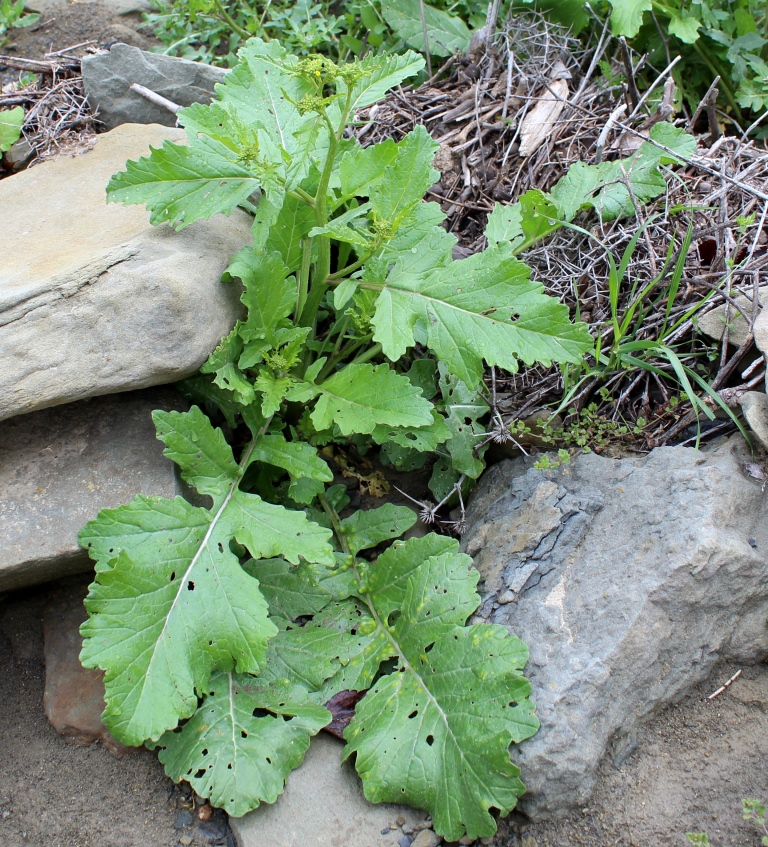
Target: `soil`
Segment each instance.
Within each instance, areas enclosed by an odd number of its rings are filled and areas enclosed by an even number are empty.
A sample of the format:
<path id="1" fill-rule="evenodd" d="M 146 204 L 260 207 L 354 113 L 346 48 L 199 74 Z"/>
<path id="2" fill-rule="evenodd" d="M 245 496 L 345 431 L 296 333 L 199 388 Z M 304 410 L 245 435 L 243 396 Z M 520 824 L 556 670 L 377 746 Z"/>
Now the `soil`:
<path id="1" fill-rule="evenodd" d="M 225 839 L 210 839 L 187 812 L 184 817 L 193 824 L 178 830 L 173 827 L 188 800 L 166 776 L 154 753 L 143 749 L 117 759 L 98 743 L 86 748 L 66 742 L 49 724 L 43 710 L 44 668 L 42 616 L 52 585 L 0 597 L 0 665 L 4 670 L 0 678 L 0 843 L 5 847 L 168 847 L 179 844 L 179 836 L 188 835 L 192 845 L 225 844 Z"/>
<path id="2" fill-rule="evenodd" d="M 761 833 L 741 816 L 741 799 L 747 797 L 768 798 L 768 665 L 743 668 L 742 675 L 719 697 L 709 702 L 706 698 L 736 671 L 734 666 L 720 666 L 705 684 L 651 722 L 639 733 L 637 751 L 616 768 L 609 757 L 602 765 L 594 794 L 586 808 L 554 823 L 531 824 L 517 814 L 501 824 L 496 847 L 674 847 L 686 845 L 685 832 L 708 832 L 713 847 L 758 847 Z M 0 706 L 0 841 L 4 847 L 166 847 L 179 844 L 179 835 L 190 835 L 197 846 L 212 843 L 200 828 L 173 829 L 185 801 L 180 790 L 167 779 L 153 753 L 143 749 L 117 760 L 99 743 L 86 749 L 64 741 L 47 722 L 42 705 L 45 671 L 43 657 L 42 612 L 52 586 L 16 593 L 0 598 Z"/>
<path id="3" fill-rule="evenodd" d="M 91 41 L 96 43 L 73 50 L 72 55 L 81 56 L 86 55 L 87 50 L 102 47 L 111 41 L 119 41 L 144 49 L 160 43 L 144 30 L 139 32 L 143 17 L 137 13 L 119 15 L 105 2 L 68 3 L 63 2 L 57 6 L 52 6 L 35 27 L 10 30 L 6 35 L 8 42 L 0 48 L 0 53 L 19 58 L 32 59 L 43 59 L 45 54 Z M 0 85 L 18 78 L 20 71 L 3 68 L 0 61 Z"/>
<path id="4" fill-rule="evenodd" d="M 606 847 L 620 844 L 628 847 L 683 847 L 686 832 L 707 832 L 713 847 L 758 847 L 763 832 L 742 818 L 742 798 L 768 798 L 768 666 L 743 667 L 742 674 L 723 694 L 712 700 L 706 699 L 740 668 L 723 664 L 714 671 L 709 680 L 644 727 L 638 735 L 636 751 L 617 768 L 608 756 L 601 765 L 598 782 L 588 806 L 560 821 L 528 826 L 520 816 L 513 816 L 510 832 L 498 842 L 505 847 Z"/>

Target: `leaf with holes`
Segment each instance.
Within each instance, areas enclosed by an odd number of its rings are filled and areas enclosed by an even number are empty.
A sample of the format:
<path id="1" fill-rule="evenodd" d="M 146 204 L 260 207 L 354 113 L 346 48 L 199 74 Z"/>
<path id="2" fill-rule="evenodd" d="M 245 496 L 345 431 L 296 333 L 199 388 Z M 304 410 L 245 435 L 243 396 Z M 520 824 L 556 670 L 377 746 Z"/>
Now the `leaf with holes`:
<path id="1" fill-rule="evenodd" d="M 285 682 L 260 685 L 257 679 L 244 675 L 218 672 L 211 677 L 205 697 L 197 713 L 178 730 L 166 733 L 158 741 L 159 757 L 171 779 L 188 781 L 199 795 L 209 799 L 214 806 L 223 808 L 232 816 L 241 816 L 264 802 L 273 803 L 282 792 L 288 774 L 302 763 L 312 737 L 331 720 L 331 714 L 322 706 L 310 702 L 306 688 Z"/>
<path id="2" fill-rule="evenodd" d="M 358 562 L 360 597 L 370 616 L 369 650 L 375 648 L 379 657 L 395 659 L 396 670 L 379 678 L 356 708 L 356 714 L 345 733 L 347 757 L 354 753 L 356 768 L 362 779 L 366 797 L 373 802 L 401 802 L 430 811 L 436 831 L 452 842 L 467 834 L 471 839 L 494 834 L 497 824 L 488 809 L 497 807 L 503 817 L 513 808 L 524 789 L 509 755 L 509 746 L 532 735 L 538 727 L 528 681 L 520 673 L 527 659 L 526 646 L 502 627 L 484 624 L 464 626 L 480 601 L 475 589 L 479 577 L 468 556 L 460 553 L 457 541 L 432 534 L 391 547 L 373 563 Z M 358 639 L 366 634 L 359 626 Z"/>
<path id="3" fill-rule="evenodd" d="M 238 484 L 252 452 L 248 449 L 238 465 L 222 435 L 195 406 L 189 413 L 154 413 L 159 438 L 166 444 L 166 454 L 179 465 L 183 478 L 214 501 L 211 509 L 193 506 L 181 499 L 138 497 L 130 504 L 102 512 L 81 531 L 80 541 L 97 563 L 97 576 L 85 604 L 91 617 L 81 628 L 84 639 L 81 660 L 85 666 L 105 669 L 106 707 L 104 718 L 113 735 L 124 743 L 136 745 L 159 736 L 195 711 L 198 697 L 205 690 L 213 669 L 257 673 L 264 664 L 268 640 L 277 633 L 256 580 L 245 572 L 229 545 L 233 539 L 246 547 L 255 558 L 283 557 L 296 565 L 303 560 L 331 565 L 335 561 L 327 530 L 308 521 L 305 516 L 238 490 Z"/>
<path id="4" fill-rule="evenodd" d="M 520 359 L 527 363 L 580 362 L 583 354 L 593 346 L 585 324 L 572 324 L 566 307 L 545 294 L 541 284 L 530 279 L 530 268 L 513 258 L 506 244 L 424 274 L 404 272 L 397 264 L 382 285 L 369 284 L 381 290 L 373 320 L 375 328 L 374 339 L 382 344 L 383 352 L 395 362 L 416 342 L 427 345 L 446 366 L 470 387 L 478 385 L 483 375 L 483 360 L 516 373 Z"/>

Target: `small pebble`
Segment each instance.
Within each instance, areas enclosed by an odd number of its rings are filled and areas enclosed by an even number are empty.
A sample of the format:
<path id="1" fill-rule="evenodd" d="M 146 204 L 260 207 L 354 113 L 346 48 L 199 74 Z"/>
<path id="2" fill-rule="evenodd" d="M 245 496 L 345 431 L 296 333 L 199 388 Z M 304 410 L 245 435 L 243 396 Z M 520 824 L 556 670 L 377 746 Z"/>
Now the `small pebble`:
<path id="1" fill-rule="evenodd" d="M 185 847 L 189 847 L 192 843 L 192 837 L 186 834 L 184 834 L 179 837 L 179 844 Z"/>
<path id="2" fill-rule="evenodd" d="M 199 820 L 204 821 L 210 820 L 212 815 L 213 811 L 212 807 L 206 803 L 198 808 L 197 813 Z"/>
<path id="3" fill-rule="evenodd" d="M 406 824 L 402 825 L 402 830 L 404 834 L 409 835 L 413 835 L 415 831 L 414 827 L 413 826 L 406 823 Z"/>
<path id="4" fill-rule="evenodd" d="M 457 842 L 465 847 L 469 847 L 469 845 L 473 845 L 476 839 L 473 839 L 468 836 L 464 836 Z"/>
<path id="5" fill-rule="evenodd" d="M 412 843 L 411 839 L 408 835 L 403 835 L 398 841 L 399 847 L 411 847 Z"/>
<path id="6" fill-rule="evenodd" d="M 401 815 L 396 820 L 396 822 L 397 826 L 401 827 L 406 823 L 406 819 Z"/>
<path id="7" fill-rule="evenodd" d="M 391 832 L 391 828 L 388 826 L 381 830 L 381 834 L 384 835 L 389 834 L 387 833 Z"/>
<path id="8" fill-rule="evenodd" d="M 193 821 L 193 817 L 191 811 L 187 809 L 181 809 L 177 815 L 173 825 L 175 829 L 182 829 L 183 827 L 191 825 Z"/>
<path id="9" fill-rule="evenodd" d="M 429 829 L 425 829 L 419 833 L 412 843 L 411 847 L 436 847 L 442 842 L 442 838 Z"/>
<path id="10" fill-rule="evenodd" d="M 685 772 L 687 773 L 691 773 L 692 771 L 691 767 L 690 766 L 686 766 L 685 768 Z"/>

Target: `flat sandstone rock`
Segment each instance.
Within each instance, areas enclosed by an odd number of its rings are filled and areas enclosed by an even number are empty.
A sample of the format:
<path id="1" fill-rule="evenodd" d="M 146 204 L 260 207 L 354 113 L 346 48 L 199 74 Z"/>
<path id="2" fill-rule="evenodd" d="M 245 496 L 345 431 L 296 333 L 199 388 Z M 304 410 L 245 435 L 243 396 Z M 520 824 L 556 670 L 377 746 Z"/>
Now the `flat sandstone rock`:
<path id="1" fill-rule="evenodd" d="M 0 419 L 89 397 L 173 382 L 196 372 L 223 335 L 229 332 L 241 312 L 238 286 L 220 280 L 234 253 L 250 240 L 250 217 L 244 212 L 196 222 L 178 234 L 168 226 L 152 227 L 144 207 L 106 203 L 105 188 L 111 176 L 167 138 L 184 143 L 184 132 L 154 125 L 124 125 L 100 137 L 94 149 L 82 156 L 46 162 L 0 181 L 0 231 L 10 235 L 0 265 Z"/>
<path id="2" fill-rule="evenodd" d="M 404 806 L 371 803 L 365 799 L 360 781 L 350 763 L 341 764 L 344 744 L 322 732 L 313 738 L 303 764 L 289 776 L 285 791 L 273 805 L 265 804 L 241 818 L 230 818 L 230 826 L 239 847 L 371 847 L 396 847 L 403 834 L 396 824 L 398 818 L 404 819 L 406 825 L 416 827 L 424 822 L 426 814 Z"/>
<path id="3" fill-rule="evenodd" d="M 94 566 L 77 542 L 78 531 L 103 508 L 113 508 L 133 499 L 139 493 L 172 497 L 180 492 L 172 462 L 162 456 L 163 445 L 156 439 L 151 414 L 153 409 L 185 408 L 185 402 L 177 392 L 166 389 L 151 389 L 146 391 L 94 399 L 0 422 L 0 592 L 91 570 Z"/>

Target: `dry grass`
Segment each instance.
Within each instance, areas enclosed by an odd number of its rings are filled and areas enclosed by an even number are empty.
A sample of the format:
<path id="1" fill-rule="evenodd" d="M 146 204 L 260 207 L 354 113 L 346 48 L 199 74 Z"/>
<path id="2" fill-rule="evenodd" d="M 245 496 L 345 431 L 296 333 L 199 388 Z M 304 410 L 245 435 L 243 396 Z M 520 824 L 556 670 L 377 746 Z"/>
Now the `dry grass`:
<path id="1" fill-rule="evenodd" d="M 548 190 L 575 161 L 591 162 L 628 155 L 641 143 L 638 135 L 663 118 L 700 131 L 707 112 L 674 117 L 668 71 L 660 73 L 651 96 L 637 108 L 622 80 L 607 81 L 596 69 L 608 39 L 602 38 L 594 49 L 583 53 L 567 33 L 530 14 L 504 26 L 494 50 L 452 61 L 448 68 L 420 88 L 394 90 L 385 102 L 360 114 L 357 135 L 363 143 L 401 137 L 417 124 L 424 124 L 441 145 L 435 165 L 443 174 L 427 198 L 439 202 L 447 218 L 446 227 L 459 238 L 458 257 L 485 248 L 485 218 L 496 202 L 513 202 L 528 189 Z M 683 361 L 711 382 L 732 407 L 741 391 L 761 385 L 766 368 L 760 363 L 743 379 L 741 365 L 761 359 L 751 340 L 736 351 L 726 343 L 721 349 L 696 331 L 696 315 L 684 319 L 672 335 L 660 335 L 665 323 L 666 293 L 671 273 L 689 227 L 694 231 L 680 286 L 667 325 L 699 305 L 703 312 L 726 302 L 735 311 L 734 294 L 741 293 L 752 299 L 767 261 L 764 227 L 768 205 L 768 152 L 764 147 L 729 135 L 711 143 L 706 134 L 697 134 L 698 150 L 688 166 L 669 169 L 667 195 L 639 210 L 636 218 L 603 223 L 593 213 L 583 215 L 576 223 L 592 232 L 590 236 L 564 228 L 523 256 L 543 285 L 590 325 L 592 334 L 611 344 L 607 248 L 618 261 L 637 229 L 650 219 L 633 253 L 619 303 L 620 314 L 628 307 L 632 289 L 640 290 L 662 270 L 669 253 L 672 265 L 649 296 L 649 308 L 635 336 L 638 340 L 661 340 L 673 347 Z M 571 400 L 576 409 L 595 401 L 602 415 L 633 423 L 640 417 L 650 422 L 638 443 L 643 449 L 687 437 L 686 426 L 696 421 L 685 402 L 671 406 L 681 390 L 666 360 L 654 361 L 663 374 L 636 369 L 607 372 L 586 380 Z M 523 417 L 539 407 L 559 403 L 566 387 L 560 370 L 538 367 L 496 376 L 508 415 Z M 553 79 L 569 78 L 566 103 L 546 140 L 527 158 L 519 155 L 521 125 L 536 103 L 550 94 Z M 629 131 L 608 121 L 625 102 L 628 108 L 618 119 Z M 617 75 L 625 68 L 621 52 L 610 63 Z M 750 328 L 758 311 L 743 310 Z M 722 431 L 722 421 L 717 421 L 713 431 Z"/>

